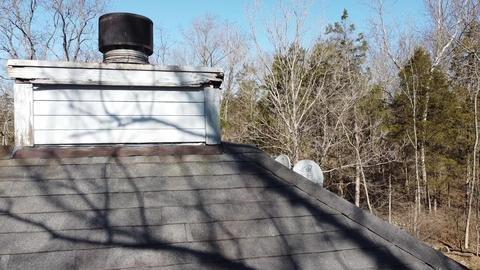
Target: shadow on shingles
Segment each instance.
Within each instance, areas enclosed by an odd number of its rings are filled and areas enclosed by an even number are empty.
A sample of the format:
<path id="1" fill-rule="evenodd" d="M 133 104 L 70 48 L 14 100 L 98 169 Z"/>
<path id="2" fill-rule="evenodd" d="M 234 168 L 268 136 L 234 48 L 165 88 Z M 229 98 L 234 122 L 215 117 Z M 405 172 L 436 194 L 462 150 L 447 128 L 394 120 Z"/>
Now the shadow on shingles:
<path id="1" fill-rule="evenodd" d="M 69 221 L 81 220 L 95 227 L 96 232 L 101 231 L 101 238 L 96 238 L 91 235 L 56 229 L 47 222 L 27 218 L 21 214 L 15 213 L 13 199 L 4 199 L 9 203 L 0 212 L 8 218 L 29 225 L 37 230 L 48 232 L 50 238 L 71 244 L 74 251 L 76 246 L 89 249 L 126 248 L 142 251 L 153 251 L 168 254 L 173 254 L 178 257 L 178 263 L 197 263 L 207 268 L 224 269 L 254 269 L 247 261 L 238 260 L 252 257 L 250 249 L 256 248 L 242 245 L 242 239 L 237 239 L 234 233 L 226 225 L 220 224 L 216 227 L 210 226 L 206 232 L 206 238 L 212 240 L 203 242 L 203 246 L 189 245 L 188 239 L 180 243 L 171 243 L 169 236 L 159 235 L 153 231 L 147 213 L 149 206 L 145 205 L 146 191 L 138 187 L 138 180 L 135 176 L 135 165 L 124 163 L 113 154 L 107 163 L 100 164 L 103 176 L 96 180 L 94 188 L 103 191 L 94 195 L 86 193 L 78 183 L 82 173 L 78 171 L 81 167 L 61 165 L 61 159 L 57 158 L 55 168 L 62 168 L 60 174 L 65 175 L 70 184 L 60 188 L 69 189 L 69 196 L 42 196 L 43 203 L 66 214 Z M 275 200 L 287 201 L 294 207 L 306 209 L 317 223 L 335 227 L 340 238 L 347 239 L 358 248 L 375 248 L 379 245 L 363 234 L 354 232 L 350 227 L 316 205 L 309 199 L 293 188 L 281 185 L 273 188 L 267 188 L 282 181 L 270 174 L 264 169 L 245 159 L 228 163 L 227 169 L 234 171 L 255 174 L 266 188 L 260 194 L 265 197 L 257 200 L 277 198 Z M 108 170 L 114 167 L 118 171 L 114 173 L 123 175 L 121 181 L 131 193 L 130 203 L 136 205 L 134 217 L 139 219 L 140 224 L 136 226 L 120 226 L 111 222 L 116 201 L 120 193 L 111 192 Z M 286 256 L 288 260 L 288 268 L 297 269 L 302 265 L 292 256 L 302 250 L 301 243 L 292 242 L 288 235 L 279 234 L 281 248 L 275 245 L 272 249 L 281 251 L 279 255 Z M 207 208 L 212 201 L 202 191 L 202 183 L 192 181 L 190 188 L 194 198 L 188 198 L 198 211 L 207 219 L 216 220 Z M 51 194 L 58 186 L 35 167 L 26 165 L 22 167 L 36 184 L 43 195 Z M 389 265 L 404 265 L 408 263 L 394 256 L 387 249 L 377 249 L 368 255 L 370 260 L 375 262 L 380 266 L 385 263 L 385 258 L 389 259 Z M 181 175 L 196 177 L 188 163 L 181 163 L 181 157 L 178 157 L 179 163 L 175 164 Z M 70 196 L 75 196 L 81 204 L 86 205 L 93 215 L 87 215 L 85 211 L 77 211 L 69 200 Z M 335 254 L 337 262 L 344 268 L 349 268 L 340 252 Z M 227 199 L 215 203 L 241 203 Z M 333 245 L 336 239 L 323 238 Z M 226 240 L 217 240 L 220 233 Z M 231 250 L 224 250 L 226 241 Z M 270 219 L 275 223 L 275 216 L 269 215 Z M 319 252 L 314 250 L 309 252 Z"/>

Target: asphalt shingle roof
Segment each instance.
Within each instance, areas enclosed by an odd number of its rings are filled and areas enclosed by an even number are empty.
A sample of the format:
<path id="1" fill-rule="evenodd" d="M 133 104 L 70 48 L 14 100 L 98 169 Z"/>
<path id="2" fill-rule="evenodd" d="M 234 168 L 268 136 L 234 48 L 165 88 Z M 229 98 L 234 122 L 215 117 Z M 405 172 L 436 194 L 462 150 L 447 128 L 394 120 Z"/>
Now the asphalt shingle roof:
<path id="1" fill-rule="evenodd" d="M 224 153 L 212 155 L 171 155 L 159 156 L 13 159 L 0 161 L 0 269 L 271 269 L 464 269 L 460 265 L 412 237 L 403 231 L 356 207 L 328 191 L 312 183 L 276 162 L 254 147 L 242 145 L 224 144 Z"/>

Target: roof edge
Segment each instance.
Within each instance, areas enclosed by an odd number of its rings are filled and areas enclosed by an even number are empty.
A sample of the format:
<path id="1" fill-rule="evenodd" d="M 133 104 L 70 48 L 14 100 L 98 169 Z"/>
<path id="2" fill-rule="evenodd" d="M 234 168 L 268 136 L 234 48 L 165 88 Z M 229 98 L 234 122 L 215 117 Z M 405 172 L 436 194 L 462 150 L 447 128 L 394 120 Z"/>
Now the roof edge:
<path id="1" fill-rule="evenodd" d="M 412 236 L 402 229 L 385 221 L 380 218 L 357 207 L 351 203 L 324 188 L 319 186 L 275 161 L 262 151 L 257 148 L 258 152 L 253 150 L 251 145 L 241 149 L 240 145 L 233 145 L 237 149 L 232 150 L 230 145 L 226 144 L 224 147 L 225 151 L 239 154 L 265 168 L 278 177 L 292 184 L 304 192 L 341 213 L 350 219 L 368 229 L 404 251 L 436 269 L 467 269 L 467 268 L 454 260 L 449 258 L 439 251 L 437 251 L 420 240 Z"/>

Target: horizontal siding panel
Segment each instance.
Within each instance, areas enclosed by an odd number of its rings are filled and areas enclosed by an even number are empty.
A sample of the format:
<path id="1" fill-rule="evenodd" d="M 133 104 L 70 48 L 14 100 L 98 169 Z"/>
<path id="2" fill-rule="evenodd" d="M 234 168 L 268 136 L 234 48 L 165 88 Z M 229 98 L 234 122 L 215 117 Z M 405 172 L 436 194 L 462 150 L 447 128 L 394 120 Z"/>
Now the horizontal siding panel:
<path id="1" fill-rule="evenodd" d="M 205 129 L 187 129 L 177 130 L 167 129 L 165 130 L 82 130 L 35 130 L 34 135 L 35 144 L 84 144 L 107 143 L 166 143 L 189 142 L 205 142 Z"/>
<path id="2" fill-rule="evenodd" d="M 164 90 L 160 89 L 156 90 L 134 90 L 130 89 L 120 90 L 106 90 L 84 89 L 46 89 L 39 88 L 34 91 L 34 100 L 51 100 L 74 101 L 149 101 L 172 102 L 204 102 L 204 92 L 200 91 Z"/>
<path id="3" fill-rule="evenodd" d="M 144 116 L 167 115 L 204 115 L 204 103 L 173 103 L 151 102 L 105 102 L 83 101 L 34 101 L 34 115 L 111 115 L 119 116 L 126 115 Z"/>
<path id="4" fill-rule="evenodd" d="M 36 130 L 80 130 L 113 129 L 135 129 L 139 130 L 144 129 L 178 129 L 201 128 L 205 128 L 205 116 L 154 116 L 150 117 L 136 116 L 55 116 L 34 116 L 34 126 Z"/>

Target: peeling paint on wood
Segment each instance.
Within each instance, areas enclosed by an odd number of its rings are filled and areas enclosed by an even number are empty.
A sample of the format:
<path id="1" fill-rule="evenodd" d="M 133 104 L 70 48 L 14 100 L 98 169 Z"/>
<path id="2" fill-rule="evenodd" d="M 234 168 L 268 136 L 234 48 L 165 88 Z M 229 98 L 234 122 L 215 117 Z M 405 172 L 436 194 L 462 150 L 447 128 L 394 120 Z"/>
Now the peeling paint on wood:
<path id="1" fill-rule="evenodd" d="M 15 146 L 34 146 L 33 135 L 33 130 L 34 126 L 33 119 L 33 89 L 31 84 L 22 84 L 16 83 L 14 86 L 14 109 L 15 115 L 14 119 L 15 131 Z"/>
<path id="2" fill-rule="evenodd" d="M 206 128 L 205 126 L 206 132 L 206 144 L 219 144 L 221 141 L 220 118 L 219 114 L 220 108 L 220 94 L 218 89 L 211 87 L 205 87 L 205 106 Z"/>
<path id="3" fill-rule="evenodd" d="M 182 86 L 191 87 L 198 87 L 211 84 L 218 84 L 222 82 L 223 76 L 222 72 L 204 71 L 203 67 L 196 70 L 192 68 L 169 68 L 160 69 L 150 65 L 139 65 L 144 69 L 137 67 L 133 68 L 131 64 L 113 64 L 118 69 L 111 69 L 111 64 L 81 64 L 77 63 L 73 65 L 62 62 L 57 63 L 53 62 L 23 61 L 8 61 L 8 73 L 11 78 L 27 80 L 35 84 L 67 84 L 125 86 L 149 86 L 178 87 Z"/>

